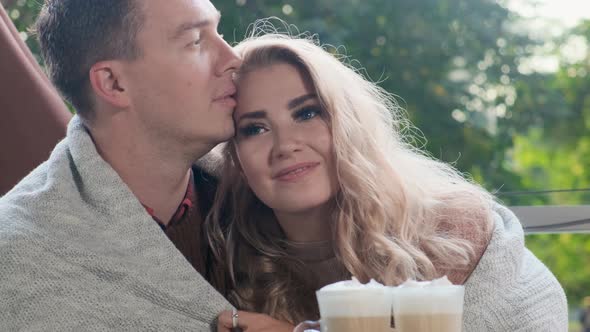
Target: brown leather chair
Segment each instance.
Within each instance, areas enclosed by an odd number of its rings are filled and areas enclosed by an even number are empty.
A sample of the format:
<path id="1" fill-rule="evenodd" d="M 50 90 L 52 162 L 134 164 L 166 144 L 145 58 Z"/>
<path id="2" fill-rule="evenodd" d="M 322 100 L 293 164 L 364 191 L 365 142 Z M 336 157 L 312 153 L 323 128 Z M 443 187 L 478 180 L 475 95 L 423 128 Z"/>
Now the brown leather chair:
<path id="1" fill-rule="evenodd" d="M 72 116 L 57 92 L 39 66 L 30 51 L 20 37 L 17 30 L 8 16 L 2 5 L 0 5 L 0 196 L 7 192 L 27 174 L 42 162 L 47 159 L 55 144 L 65 136 L 66 128 L 68 122 Z"/>

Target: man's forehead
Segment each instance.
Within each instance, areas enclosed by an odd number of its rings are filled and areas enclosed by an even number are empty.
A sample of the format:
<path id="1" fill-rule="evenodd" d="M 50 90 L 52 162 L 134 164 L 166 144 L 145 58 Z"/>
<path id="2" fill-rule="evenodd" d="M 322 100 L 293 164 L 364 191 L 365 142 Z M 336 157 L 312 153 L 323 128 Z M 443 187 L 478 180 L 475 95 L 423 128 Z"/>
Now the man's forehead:
<path id="1" fill-rule="evenodd" d="M 152 23 L 156 25 L 160 24 L 165 25 L 170 29 L 175 29 L 177 24 L 181 24 L 190 21 L 203 21 L 207 20 L 215 22 L 219 19 L 219 12 L 209 0 L 169 0 L 165 1 L 159 0 L 150 0 L 143 3 L 143 8 L 145 12 L 148 24 Z"/>

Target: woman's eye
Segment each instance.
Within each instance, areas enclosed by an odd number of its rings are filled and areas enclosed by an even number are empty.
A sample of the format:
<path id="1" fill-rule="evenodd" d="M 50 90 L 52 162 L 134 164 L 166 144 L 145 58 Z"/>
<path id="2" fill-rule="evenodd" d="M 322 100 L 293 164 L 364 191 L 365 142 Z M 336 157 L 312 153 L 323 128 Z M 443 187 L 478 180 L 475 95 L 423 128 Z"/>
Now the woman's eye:
<path id="1" fill-rule="evenodd" d="M 261 134 L 261 133 L 265 132 L 265 128 L 259 125 L 247 125 L 247 126 L 240 128 L 239 131 L 240 136 L 245 137 L 249 137 Z"/>
<path id="2" fill-rule="evenodd" d="M 295 112 L 294 116 L 295 120 L 300 121 L 305 121 L 313 118 L 321 114 L 321 110 L 320 107 L 316 106 L 312 106 L 308 107 L 305 107 Z"/>

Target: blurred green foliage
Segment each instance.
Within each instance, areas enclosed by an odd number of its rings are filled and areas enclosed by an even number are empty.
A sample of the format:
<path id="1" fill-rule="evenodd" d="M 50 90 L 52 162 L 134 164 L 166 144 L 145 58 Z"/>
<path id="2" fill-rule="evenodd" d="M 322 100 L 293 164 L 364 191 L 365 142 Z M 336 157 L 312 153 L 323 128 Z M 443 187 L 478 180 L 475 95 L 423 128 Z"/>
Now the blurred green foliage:
<path id="1" fill-rule="evenodd" d="M 590 54 L 576 62 L 560 61 L 558 71 L 544 73 L 521 69 L 544 41 L 531 39 L 527 33 L 514 28 L 519 16 L 492 0 L 286 0 L 282 1 L 258 0 L 213 0 L 214 5 L 223 13 L 220 31 L 230 43 L 242 40 L 250 24 L 257 18 L 277 16 L 305 31 L 317 34 L 323 43 L 340 46 L 339 50 L 358 62 L 368 77 L 399 97 L 399 101 L 428 140 L 424 146 L 433 156 L 452 163 L 491 191 L 500 191 L 500 197 L 508 205 L 563 204 L 587 204 L 590 197 L 588 193 L 546 196 L 502 196 L 501 192 L 532 189 L 590 187 L 590 173 L 585 166 L 590 164 L 590 137 L 586 134 L 590 126 Z M 556 275 L 566 290 L 571 306 L 576 307 L 583 296 L 590 295 L 590 235 L 576 234 L 527 235 L 527 245 Z M 40 0 L 7 0 L 7 11 L 20 31 L 26 31 L 37 16 Z M 583 22 L 565 35 L 590 40 L 590 22 Z M 33 38 L 28 37 L 27 43 L 38 58 L 38 47 Z M 558 47 L 567 42 L 565 37 L 551 41 Z"/>

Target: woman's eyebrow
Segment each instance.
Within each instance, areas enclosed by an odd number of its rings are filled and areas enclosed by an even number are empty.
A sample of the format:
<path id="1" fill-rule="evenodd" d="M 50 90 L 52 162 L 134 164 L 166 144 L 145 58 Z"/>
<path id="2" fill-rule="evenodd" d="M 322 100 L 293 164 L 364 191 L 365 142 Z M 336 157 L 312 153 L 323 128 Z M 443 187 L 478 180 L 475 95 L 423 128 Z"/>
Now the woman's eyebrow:
<path id="1" fill-rule="evenodd" d="M 267 112 L 263 110 L 257 110 L 259 111 L 254 111 L 245 113 L 239 116 L 236 122 L 240 122 L 241 120 L 248 119 L 259 119 L 264 118 L 267 116 Z"/>
<path id="2" fill-rule="evenodd" d="M 292 109 L 302 104 L 308 100 L 312 99 L 317 98 L 317 95 L 315 93 L 311 93 L 309 94 L 303 95 L 295 98 L 290 101 L 289 101 L 288 105 L 287 105 L 289 109 Z"/>

